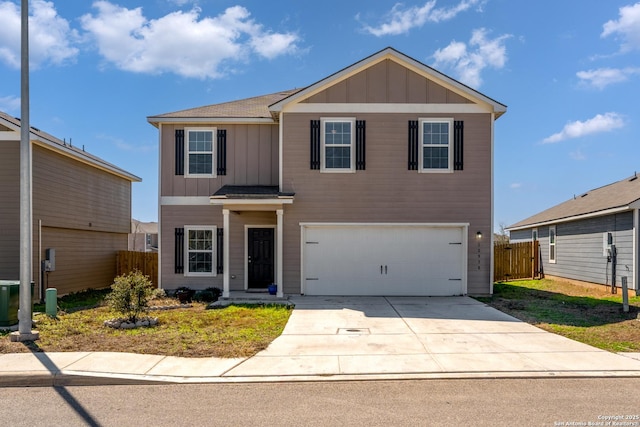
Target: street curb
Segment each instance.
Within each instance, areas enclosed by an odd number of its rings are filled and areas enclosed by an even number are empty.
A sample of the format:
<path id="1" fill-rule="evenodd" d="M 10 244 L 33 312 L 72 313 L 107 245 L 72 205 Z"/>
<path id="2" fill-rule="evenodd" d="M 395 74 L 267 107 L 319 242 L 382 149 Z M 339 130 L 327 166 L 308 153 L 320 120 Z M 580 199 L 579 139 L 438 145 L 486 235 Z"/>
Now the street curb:
<path id="1" fill-rule="evenodd" d="M 26 372 L 0 373 L 0 388 L 18 387 L 93 386 L 128 385 L 229 384 L 317 382 L 389 381 L 414 380 L 457 380 L 480 379 L 558 379 L 615 378 L 640 378 L 640 371 L 592 371 L 540 372 L 532 371 L 530 372 L 469 372 L 445 373 L 369 374 L 302 375 L 290 376 L 212 377 L 182 377 L 135 375 L 120 375 L 108 374 L 100 375 L 72 374 L 63 372 L 52 374 Z"/>

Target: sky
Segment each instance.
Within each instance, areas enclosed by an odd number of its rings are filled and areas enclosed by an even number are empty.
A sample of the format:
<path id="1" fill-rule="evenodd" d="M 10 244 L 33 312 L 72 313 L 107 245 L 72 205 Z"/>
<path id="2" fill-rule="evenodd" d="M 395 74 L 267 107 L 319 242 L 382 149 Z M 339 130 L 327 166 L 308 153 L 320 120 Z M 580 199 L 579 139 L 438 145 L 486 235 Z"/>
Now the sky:
<path id="1" fill-rule="evenodd" d="M 495 122 L 494 225 L 495 231 L 589 190 L 632 176 L 640 167 L 640 3 L 632 0 L 408 0 L 403 2 L 359 0 L 317 2 L 294 0 L 263 1 L 191 0 L 48 1 L 30 1 L 30 124 L 141 177 L 143 182 L 133 184 L 132 216 L 141 221 L 157 221 L 158 167 L 158 131 L 145 120 L 149 116 L 307 86 L 388 46 L 424 63 L 508 106 L 507 112 Z M 17 117 L 20 113 L 20 0 L 0 0 L 0 110 Z"/>

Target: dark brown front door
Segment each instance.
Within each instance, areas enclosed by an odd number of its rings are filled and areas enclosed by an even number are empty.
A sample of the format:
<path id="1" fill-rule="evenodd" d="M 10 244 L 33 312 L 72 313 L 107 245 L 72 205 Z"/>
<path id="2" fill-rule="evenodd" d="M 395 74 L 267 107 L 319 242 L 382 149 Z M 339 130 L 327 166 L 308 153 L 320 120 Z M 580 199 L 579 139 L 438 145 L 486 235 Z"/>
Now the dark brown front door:
<path id="1" fill-rule="evenodd" d="M 265 288 L 270 284 L 274 282 L 274 228 L 249 228 L 248 231 L 248 287 L 252 289 L 259 288 Z"/>

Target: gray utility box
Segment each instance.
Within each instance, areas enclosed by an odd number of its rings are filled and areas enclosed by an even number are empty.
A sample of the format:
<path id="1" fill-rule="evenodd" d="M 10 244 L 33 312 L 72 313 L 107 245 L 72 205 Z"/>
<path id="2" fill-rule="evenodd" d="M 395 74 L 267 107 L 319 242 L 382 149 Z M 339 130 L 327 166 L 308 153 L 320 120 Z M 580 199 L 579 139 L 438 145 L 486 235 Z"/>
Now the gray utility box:
<path id="1" fill-rule="evenodd" d="M 19 296 L 20 290 L 20 281 L 0 280 L 0 326 L 11 326 L 18 323 Z"/>

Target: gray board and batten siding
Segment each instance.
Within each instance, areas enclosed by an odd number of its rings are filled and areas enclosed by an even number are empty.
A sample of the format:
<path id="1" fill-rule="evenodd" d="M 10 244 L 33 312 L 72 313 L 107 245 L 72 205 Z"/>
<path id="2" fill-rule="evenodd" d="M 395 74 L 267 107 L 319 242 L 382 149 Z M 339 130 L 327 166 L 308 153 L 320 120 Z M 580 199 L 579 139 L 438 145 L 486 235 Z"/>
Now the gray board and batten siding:
<path id="1" fill-rule="evenodd" d="M 633 211 L 557 223 L 553 225 L 556 229 L 556 263 L 549 262 L 549 225 L 537 227 L 544 273 L 549 275 L 598 284 L 611 285 L 611 265 L 603 251 L 603 236 L 611 232 L 617 251 L 616 278 L 616 285 L 621 287 L 621 277 L 626 275 L 630 289 L 638 286 L 634 283 L 633 258 Z M 532 241 L 532 228 L 510 231 L 510 242 Z"/>

